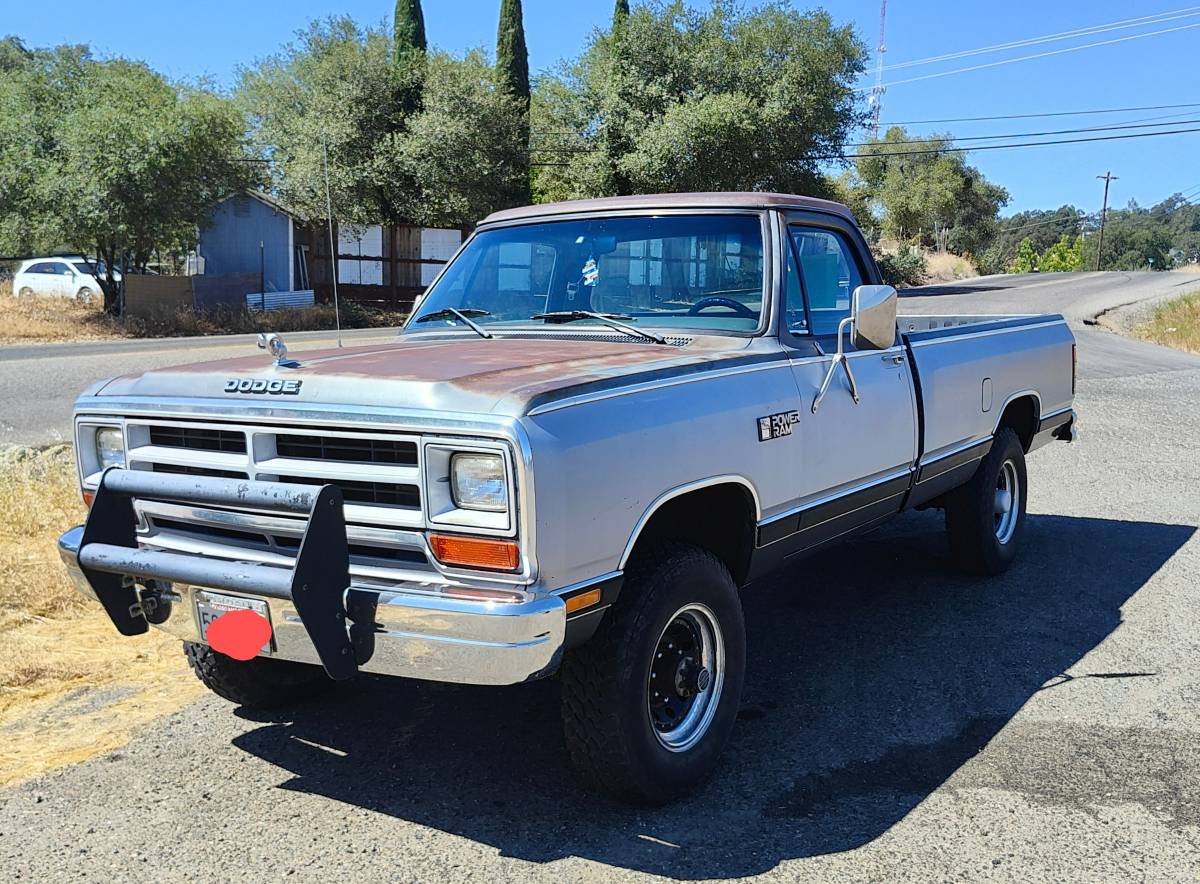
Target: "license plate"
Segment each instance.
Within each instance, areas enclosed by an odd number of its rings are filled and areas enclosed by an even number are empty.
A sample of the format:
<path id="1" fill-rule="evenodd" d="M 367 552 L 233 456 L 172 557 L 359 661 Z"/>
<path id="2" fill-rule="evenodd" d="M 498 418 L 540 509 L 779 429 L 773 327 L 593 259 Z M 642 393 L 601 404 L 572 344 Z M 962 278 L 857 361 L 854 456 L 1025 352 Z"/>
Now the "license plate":
<path id="1" fill-rule="evenodd" d="M 259 614 L 270 623 L 268 604 L 263 600 L 227 595 L 205 591 L 197 592 L 195 604 L 201 639 L 206 644 L 208 628 L 216 619 L 227 612 L 239 610 L 250 610 Z M 273 651 L 271 639 L 261 648 L 261 653 L 269 654 Z"/>

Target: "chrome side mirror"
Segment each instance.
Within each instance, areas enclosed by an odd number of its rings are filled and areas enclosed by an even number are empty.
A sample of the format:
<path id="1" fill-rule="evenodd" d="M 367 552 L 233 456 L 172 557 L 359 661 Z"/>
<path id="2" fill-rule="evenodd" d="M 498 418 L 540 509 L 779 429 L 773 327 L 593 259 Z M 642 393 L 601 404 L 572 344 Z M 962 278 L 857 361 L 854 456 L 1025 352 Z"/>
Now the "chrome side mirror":
<path id="1" fill-rule="evenodd" d="M 840 321 L 837 331 L 837 351 L 810 409 L 815 414 L 829 387 L 839 364 L 845 372 L 851 395 L 855 404 L 860 402 L 857 385 L 846 355 L 844 333 L 847 326 L 852 328 L 854 348 L 860 350 L 875 350 L 888 349 L 895 345 L 897 331 L 896 324 L 898 296 L 894 287 L 883 285 L 861 285 L 852 292 L 850 314 Z"/>
<path id="2" fill-rule="evenodd" d="M 883 350 L 895 346 L 898 297 L 897 291 L 889 285 L 863 285 L 856 288 L 852 294 L 851 314 L 853 331 L 853 341 L 855 349 L 866 349 Z"/>

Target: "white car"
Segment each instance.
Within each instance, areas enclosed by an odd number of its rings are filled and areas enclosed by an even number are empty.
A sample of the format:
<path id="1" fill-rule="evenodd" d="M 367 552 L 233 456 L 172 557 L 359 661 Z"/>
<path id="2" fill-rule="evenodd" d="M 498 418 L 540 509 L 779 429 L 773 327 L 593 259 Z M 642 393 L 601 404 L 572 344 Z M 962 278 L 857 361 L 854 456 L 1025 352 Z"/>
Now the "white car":
<path id="1" fill-rule="evenodd" d="M 102 296 L 102 288 L 96 275 L 104 275 L 104 263 L 96 261 L 91 262 L 81 257 L 61 257 L 29 259 L 23 262 L 13 279 L 13 291 L 20 297 L 36 296 L 73 298 L 83 303 L 89 303 Z M 120 272 L 114 272 L 114 279 L 120 280 Z"/>

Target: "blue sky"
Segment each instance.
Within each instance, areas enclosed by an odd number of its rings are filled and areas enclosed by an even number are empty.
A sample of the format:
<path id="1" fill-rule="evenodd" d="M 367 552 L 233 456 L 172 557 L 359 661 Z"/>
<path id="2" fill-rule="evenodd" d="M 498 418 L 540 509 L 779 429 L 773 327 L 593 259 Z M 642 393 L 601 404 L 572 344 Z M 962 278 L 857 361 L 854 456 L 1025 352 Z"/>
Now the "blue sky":
<path id="1" fill-rule="evenodd" d="M 287 3 L 223 0 L 189 3 L 118 0 L 99 9 L 92 0 L 45 0 L 39 3 L 0 0 L 0 32 L 16 34 L 33 47 L 86 41 L 101 54 L 138 58 L 172 77 L 209 76 L 224 86 L 234 83 L 236 67 L 273 52 L 312 18 L 345 13 L 365 24 L 390 20 L 392 5 L 388 0 L 291 0 Z M 883 121 L 894 121 L 1200 102 L 1200 75 L 1195 68 L 1200 32 L 1197 28 L 892 87 L 885 98 Z M 969 160 L 1013 195 L 1007 212 L 1072 204 L 1097 210 L 1103 185 L 1093 177 L 1110 170 L 1121 179 L 1113 183 L 1110 200 L 1120 206 L 1132 197 L 1147 206 L 1174 192 L 1200 186 L 1200 132 L 1191 134 L 1088 144 L 973 153 Z M 1182 0 L 1160 0 L 1146 4 L 1100 0 L 1066 2 L 890 0 L 888 14 L 888 64 L 1186 8 Z M 591 28 L 609 21 L 613 0 L 524 0 L 531 69 L 542 70 L 578 52 Z M 499 0 L 424 0 L 430 43 L 454 51 L 494 44 Z M 946 128 L 961 137 L 1119 124 L 1170 113 L 1176 119 L 1200 119 L 1200 108 L 1081 117 L 910 126 L 917 133 Z M 886 79 L 897 79 L 1199 22 L 1196 16 L 952 62 L 893 71 Z M 871 47 L 878 40 L 878 0 L 848 0 L 825 4 L 837 20 L 852 22 Z"/>

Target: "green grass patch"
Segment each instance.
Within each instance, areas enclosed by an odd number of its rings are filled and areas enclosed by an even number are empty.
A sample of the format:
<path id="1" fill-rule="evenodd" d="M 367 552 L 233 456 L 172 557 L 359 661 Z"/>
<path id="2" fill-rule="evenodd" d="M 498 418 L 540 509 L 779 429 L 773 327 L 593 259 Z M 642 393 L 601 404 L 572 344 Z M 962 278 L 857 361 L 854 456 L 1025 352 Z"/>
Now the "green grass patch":
<path id="1" fill-rule="evenodd" d="M 1141 339 L 1193 353 L 1200 354 L 1200 291 L 1195 291 L 1171 300 L 1159 306 L 1155 311 L 1151 320 L 1136 328 L 1136 335 Z"/>

